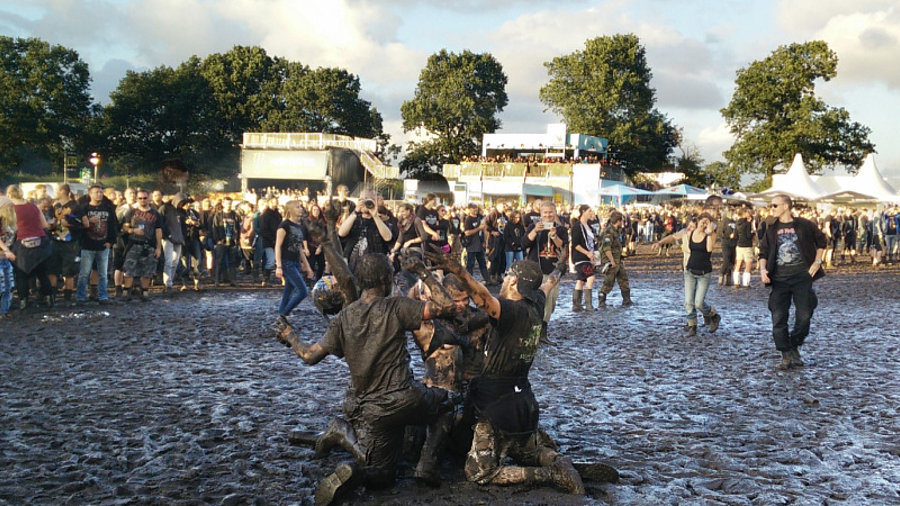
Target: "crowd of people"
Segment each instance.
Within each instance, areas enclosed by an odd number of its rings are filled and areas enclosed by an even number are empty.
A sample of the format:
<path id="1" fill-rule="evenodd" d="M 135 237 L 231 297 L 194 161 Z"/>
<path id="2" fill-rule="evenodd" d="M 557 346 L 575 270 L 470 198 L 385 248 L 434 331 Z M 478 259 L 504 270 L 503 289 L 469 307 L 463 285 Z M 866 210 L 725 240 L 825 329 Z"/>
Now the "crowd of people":
<path id="1" fill-rule="evenodd" d="M 315 441 L 317 456 L 341 447 L 355 457 L 319 483 L 315 501 L 328 504 L 344 490 L 362 483 L 372 487 L 391 485 L 408 426 L 426 427 L 415 478 L 432 485 L 440 482 L 438 459 L 443 448 L 455 447 L 466 455 L 465 476 L 478 484 L 548 483 L 575 494 L 585 493 L 579 473 L 539 425 L 539 410 L 527 376 L 540 344 L 553 345 L 546 333 L 559 293 L 559 277 L 574 272 L 573 313 L 586 313 L 607 305 L 607 295 L 618 285 L 624 307 L 633 304 L 624 258 L 635 255 L 638 243 L 650 244 L 654 255 L 669 255 L 671 245 L 680 242 L 683 255 L 686 335 L 697 335 L 699 312 L 711 333 L 717 330 L 723 318 L 705 299 L 711 280 L 738 288 L 751 286 L 754 264 L 769 292 L 775 346 L 782 354 L 779 371 L 804 366 L 800 354 L 817 301 L 812 285 L 828 266 L 870 255 L 875 266 L 898 261 L 900 209 L 798 209 L 787 195 L 776 195 L 769 207 L 728 206 L 716 195 L 697 205 L 610 208 L 581 205 L 574 208 L 536 199 L 523 209 L 505 202 L 448 207 L 431 193 L 417 206 L 407 202 L 388 203 L 369 189 L 353 200 L 345 186 L 338 186 L 336 197 L 262 189 L 254 202 L 224 197 L 193 198 L 181 192 L 166 196 L 160 190 L 104 188 L 96 184 L 77 200 L 63 183 L 51 198 L 44 187 L 27 196 L 13 184 L 0 199 L 0 315 L 39 302 L 52 307 L 58 294 L 77 303 L 108 303 L 110 296 L 146 299 L 152 283 L 158 283 L 163 293 L 236 283 L 238 271 L 263 287 L 279 279 L 283 290 L 275 321 L 276 335 L 311 365 L 330 355 L 346 360 L 352 376 L 343 411 Z M 323 315 L 334 315 L 324 336 L 314 344 L 303 343 L 291 320 L 291 312 L 309 295 Z M 425 362 L 425 378 L 413 378 L 405 333 L 411 332 Z M 721 251 L 721 267 L 715 270 L 711 255 Z M 787 326 L 791 303 L 795 306 L 794 328 Z M 594 282 L 602 277 L 595 304 Z"/>
<path id="2" fill-rule="evenodd" d="M 526 156 L 505 154 L 494 156 L 464 156 L 461 162 L 504 163 L 517 163 L 534 164 L 541 163 L 545 164 L 556 163 L 577 164 L 575 163 L 610 165 L 608 166 L 619 165 L 617 160 L 597 155 L 576 156 L 555 156 L 536 154 Z"/>

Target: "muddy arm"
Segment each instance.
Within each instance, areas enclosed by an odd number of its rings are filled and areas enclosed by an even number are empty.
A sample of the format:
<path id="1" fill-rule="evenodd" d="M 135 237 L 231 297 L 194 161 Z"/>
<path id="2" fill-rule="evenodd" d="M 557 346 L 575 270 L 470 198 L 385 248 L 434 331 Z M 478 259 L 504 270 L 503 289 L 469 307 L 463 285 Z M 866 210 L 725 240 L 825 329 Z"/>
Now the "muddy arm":
<path id="1" fill-rule="evenodd" d="M 309 365 L 313 365 L 318 363 L 328 354 L 319 343 L 315 343 L 308 345 L 300 341 L 299 337 L 295 334 L 290 326 L 286 326 L 279 330 L 278 335 L 279 340 L 290 347 L 303 361 Z"/>
<path id="2" fill-rule="evenodd" d="M 331 201 L 323 211 L 323 215 L 326 219 L 327 225 L 327 232 L 323 237 L 320 232 L 322 249 L 323 253 L 332 273 L 335 277 L 337 284 L 344 298 L 345 307 L 359 298 L 358 287 L 340 248 L 340 241 L 338 236 L 336 223 L 342 212 L 340 205 L 335 201 Z"/>
<path id="3" fill-rule="evenodd" d="M 426 257 L 431 261 L 434 268 L 443 270 L 456 275 L 463 281 L 466 286 L 466 290 L 475 305 L 485 310 L 491 318 L 499 318 L 500 312 L 500 303 L 483 285 L 475 280 L 459 262 L 459 256 L 453 253 L 445 253 L 438 248 L 436 248 L 431 251 L 426 252 Z"/>
<path id="4" fill-rule="evenodd" d="M 451 318 L 455 316 L 454 305 L 454 301 L 444 286 L 436 279 L 419 258 L 410 256 L 405 259 L 402 266 L 404 270 L 415 273 L 421 279 L 430 292 L 430 297 L 426 305 L 425 312 L 425 319 L 437 318 Z"/>

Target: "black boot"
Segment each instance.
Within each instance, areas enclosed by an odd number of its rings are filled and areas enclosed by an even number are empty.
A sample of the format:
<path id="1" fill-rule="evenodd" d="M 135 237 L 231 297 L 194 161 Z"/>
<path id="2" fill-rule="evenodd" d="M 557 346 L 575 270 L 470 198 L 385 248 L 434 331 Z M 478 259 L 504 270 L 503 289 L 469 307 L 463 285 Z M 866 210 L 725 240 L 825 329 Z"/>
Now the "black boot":
<path id="1" fill-rule="evenodd" d="M 594 309 L 592 297 L 593 297 L 592 293 L 592 289 L 586 289 L 583 291 L 584 295 L 585 309 L 588 311 L 593 311 Z"/>
<path id="2" fill-rule="evenodd" d="M 786 370 L 790 369 L 793 364 L 793 355 L 792 350 L 781 351 L 782 359 L 775 369 L 779 371 Z"/>
<path id="3" fill-rule="evenodd" d="M 598 291 L 598 295 L 597 308 L 601 308 L 606 306 L 606 301 L 607 293 L 600 291 L 599 293 Z"/>
<path id="4" fill-rule="evenodd" d="M 634 304 L 630 296 L 630 290 L 623 290 L 621 291 L 623 299 L 622 306 L 627 306 L 625 307 L 631 306 Z"/>
<path id="5" fill-rule="evenodd" d="M 361 472 L 355 463 L 346 463 L 338 466 L 333 473 L 324 478 L 317 486 L 314 495 L 314 503 L 318 506 L 326 506 L 338 500 L 348 492 L 361 483 Z"/>
<path id="6" fill-rule="evenodd" d="M 791 367 L 804 367 L 804 362 L 803 362 L 799 353 L 799 347 L 795 347 L 790 351 L 791 355 Z"/>
<path id="7" fill-rule="evenodd" d="M 583 290 L 574 289 L 573 291 L 572 312 L 580 312 L 584 309 L 582 305 L 583 295 Z"/>
<path id="8" fill-rule="evenodd" d="M 548 323 L 546 322 L 542 322 L 541 334 L 540 335 L 539 343 L 552 346 L 556 346 L 556 343 L 552 341 L 547 337 Z"/>
<path id="9" fill-rule="evenodd" d="M 440 418 L 428 426 L 426 439 L 422 447 L 420 456 L 414 474 L 414 478 L 418 481 L 432 487 L 438 487 L 440 484 L 440 474 L 439 470 L 438 459 L 448 435 L 452 427 L 452 422 L 455 417 L 455 413 L 451 411 L 440 416 Z"/>

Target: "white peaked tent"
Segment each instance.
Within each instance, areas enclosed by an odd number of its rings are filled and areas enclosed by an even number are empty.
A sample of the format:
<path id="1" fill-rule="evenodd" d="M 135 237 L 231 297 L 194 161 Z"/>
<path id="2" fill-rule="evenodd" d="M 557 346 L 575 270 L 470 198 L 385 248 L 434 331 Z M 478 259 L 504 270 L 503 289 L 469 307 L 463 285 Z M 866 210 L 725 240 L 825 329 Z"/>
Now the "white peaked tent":
<path id="1" fill-rule="evenodd" d="M 856 175 L 851 182 L 851 190 L 868 196 L 882 202 L 895 202 L 900 201 L 900 197 L 895 189 L 883 178 L 876 165 L 874 158 L 874 154 L 870 153 L 867 156 L 863 164 Z"/>
<path id="2" fill-rule="evenodd" d="M 777 174 L 773 175 L 773 186 L 759 194 L 761 196 L 773 196 L 774 194 L 783 193 L 799 200 L 814 201 L 826 193 L 812 179 L 809 175 L 805 167 L 801 154 L 797 153 L 789 170 L 784 174 Z"/>

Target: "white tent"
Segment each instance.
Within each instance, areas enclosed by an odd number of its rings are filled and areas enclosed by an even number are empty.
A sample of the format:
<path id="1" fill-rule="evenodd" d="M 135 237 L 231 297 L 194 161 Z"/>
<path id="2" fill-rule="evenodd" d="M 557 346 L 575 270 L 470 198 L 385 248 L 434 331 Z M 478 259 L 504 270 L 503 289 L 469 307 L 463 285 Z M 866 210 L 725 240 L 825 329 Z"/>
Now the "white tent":
<path id="1" fill-rule="evenodd" d="M 886 181 L 877 168 L 874 158 L 874 154 L 870 153 L 867 156 L 863 164 L 854 178 L 851 183 L 851 190 L 870 196 L 882 202 L 895 202 L 900 201 L 900 197 L 895 189 Z"/>
<path id="2" fill-rule="evenodd" d="M 801 154 L 797 153 L 794 158 L 793 162 L 787 173 L 773 175 L 773 186 L 759 194 L 761 196 L 774 196 L 774 194 L 783 193 L 799 200 L 814 201 L 826 193 L 812 180 L 805 167 Z"/>

